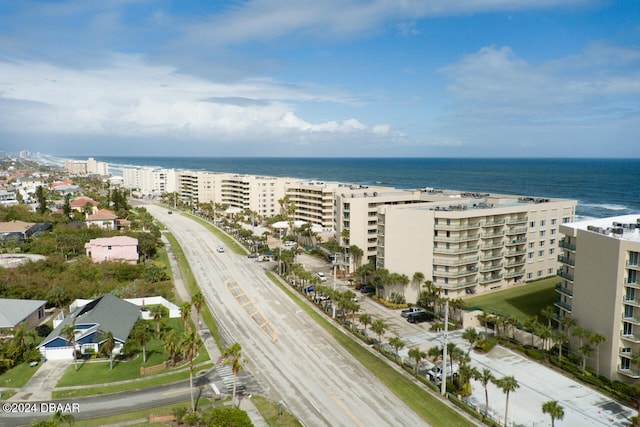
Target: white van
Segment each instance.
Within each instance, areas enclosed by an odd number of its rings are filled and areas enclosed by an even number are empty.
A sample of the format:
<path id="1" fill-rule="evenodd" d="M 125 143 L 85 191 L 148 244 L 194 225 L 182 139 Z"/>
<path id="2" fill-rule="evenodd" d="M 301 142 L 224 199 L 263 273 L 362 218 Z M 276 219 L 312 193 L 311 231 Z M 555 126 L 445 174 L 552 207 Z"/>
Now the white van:
<path id="1" fill-rule="evenodd" d="M 326 282 L 327 279 L 326 278 L 325 274 L 322 272 L 318 272 L 316 273 L 319 278 L 320 278 L 321 282 Z"/>
<path id="2" fill-rule="evenodd" d="M 440 364 L 435 365 L 432 369 L 427 372 L 427 377 L 432 381 L 440 382 L 442 375 L 442 363 L 438 363 Z M 455 362 L 453 364 L 447 363 L 446 368 L 447 369 L 446 374 L 447 378 L 451 378 L 453 375 L 457 375 L 459 372 L 459 364 Z"/>

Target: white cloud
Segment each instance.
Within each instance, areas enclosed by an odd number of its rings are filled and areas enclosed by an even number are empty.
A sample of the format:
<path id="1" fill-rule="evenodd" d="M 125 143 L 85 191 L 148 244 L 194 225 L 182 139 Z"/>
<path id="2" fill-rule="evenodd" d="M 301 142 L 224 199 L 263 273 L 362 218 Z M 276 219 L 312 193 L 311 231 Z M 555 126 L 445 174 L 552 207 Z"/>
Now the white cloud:
<path id="1" fill-rule="evenodd" d="M 306 87 L 280 83 L 269 79 L 242 80 L 232 83 L 218 83 L 178 73 L 174 68 L 145 65 L 139 57 L 118 54 L 107 68 L 87 70 L 72 70 L 41 62 L 16 61 L 12 62 L 0 62 L 0 103 L 12 104 L 0 118 L 0 128 L 21 133 L 38 133 L 142 136 L 166 134 L 178 134 L 188 137 L 232 136 L 238 138 L 248 135 L 259 135 L 269 130 L 275 133 L 285 132 L 342 134 L 349 133 L 379 133 L 380 125 L 369 128 L 354 117 L 313 124 L 295 115 L 295 102 L 339 103 L 344 104 L 352 103 L 353 97 L 320 87 Z"/>

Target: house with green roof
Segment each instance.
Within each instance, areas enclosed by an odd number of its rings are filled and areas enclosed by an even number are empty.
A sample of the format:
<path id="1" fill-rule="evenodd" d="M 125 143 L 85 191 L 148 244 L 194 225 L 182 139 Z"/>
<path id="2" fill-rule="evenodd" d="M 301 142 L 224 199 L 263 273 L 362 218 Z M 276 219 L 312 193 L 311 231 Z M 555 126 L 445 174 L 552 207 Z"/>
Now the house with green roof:
<path id="1" fill-rule="evenodd" d="M 43 356 L 48 359 L 73 359 L 73 343 L 61 333 L 67 325 L 73 325 L 75 334 L 76 350 L 83 354 L 90 354 L 98 352 L 105 340 L 105 335 L 108 331 L 112 333 L 116 344 L 113 353 L 120 353 L 134 325 L 141 317 L 140 307 L 109 294 L 105 295 L 77 308 L 59 323 L 51 333 L 42 342 L 38 347 Z"/>

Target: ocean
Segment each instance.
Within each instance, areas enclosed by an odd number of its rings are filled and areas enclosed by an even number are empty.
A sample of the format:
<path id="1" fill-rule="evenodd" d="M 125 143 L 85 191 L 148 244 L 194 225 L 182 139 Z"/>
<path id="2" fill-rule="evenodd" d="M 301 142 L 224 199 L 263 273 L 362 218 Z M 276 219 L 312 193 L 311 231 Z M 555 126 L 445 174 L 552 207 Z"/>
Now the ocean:
<path id="1" fill-rule="evenodd" d="M 578 199 L 577 219 L 598 218 L 635 213 L 640 213 L 640 159 L 505 159 L 401 158 L 291 158 L 249 157 L 105 157 L 95 156 L 96 160 L 109 163 L 111 174 L 120 176 L 123 167 L 152 166 L 196 171 L 200 170 L 271 176 L 278 176 L 369 185 L 380 185 L 405 189 L 422 188 L 426 187 L 467 191 L 490 192 L 543 197 Z M 86 157 L 69 156 L 70 159 L 86 160 Z"/>

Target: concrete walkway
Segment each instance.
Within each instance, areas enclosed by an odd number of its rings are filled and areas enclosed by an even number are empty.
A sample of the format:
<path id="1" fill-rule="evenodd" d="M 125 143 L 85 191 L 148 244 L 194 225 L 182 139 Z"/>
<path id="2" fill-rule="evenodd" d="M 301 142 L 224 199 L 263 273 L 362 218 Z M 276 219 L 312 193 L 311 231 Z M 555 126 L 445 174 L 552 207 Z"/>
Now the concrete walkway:
<path id="1" fill-rule="evenodd" d="M 74 361 L 66 360 L 48 360 L 40 366 L 36 372 L 22 389 L 8 400 L 11 401 L 50 401 L 52 398 L 52 391 L 68 367 Z"/>

